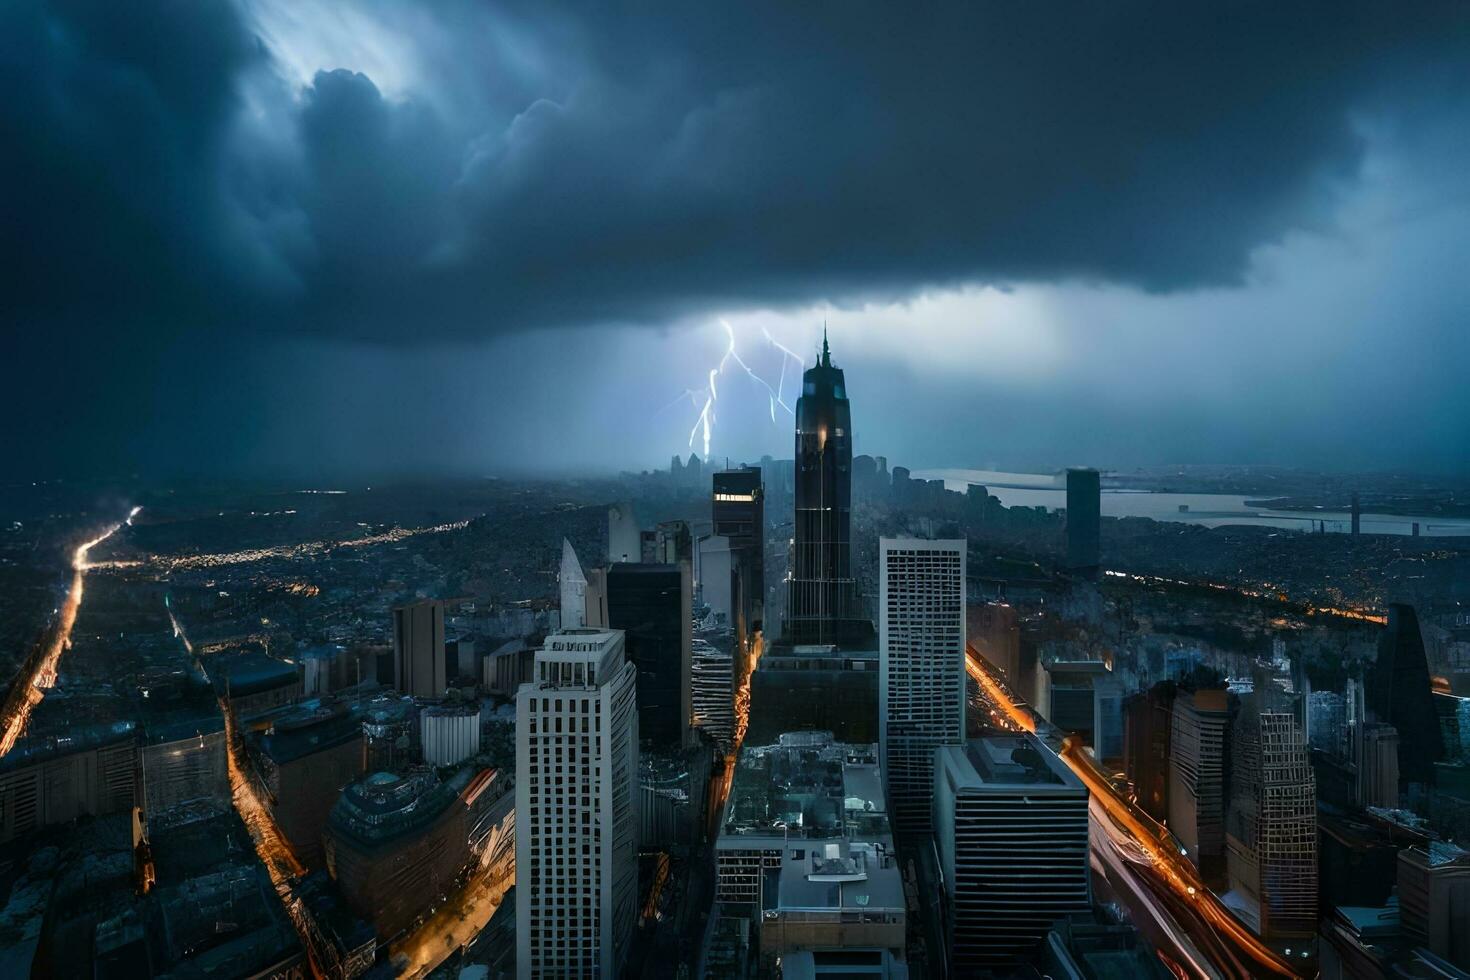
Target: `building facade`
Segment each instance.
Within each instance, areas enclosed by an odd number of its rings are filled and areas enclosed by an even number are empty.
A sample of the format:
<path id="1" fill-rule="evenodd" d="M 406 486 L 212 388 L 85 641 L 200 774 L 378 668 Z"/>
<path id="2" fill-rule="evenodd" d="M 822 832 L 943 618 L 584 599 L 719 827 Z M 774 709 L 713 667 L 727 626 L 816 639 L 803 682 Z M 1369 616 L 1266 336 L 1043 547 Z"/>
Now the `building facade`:
<path id="1" fill-rule="evenodd" d="M 852 571 L 851 528 L 852 423 L 843 371 L 833 365 L 825 336 L 819 362 L 803 374 L 802 392 L 796 407 L 794 527 L 783 638 L 794 644 L 842 644 L 871 637 L 871 623 L 860 603 Z"/>
<path id="2" fill-rule="evenodd" d="M 882 538 L 880 542 L 879 723 L 882 768 L 888 782 L 887 794 L 895 828 L 901 834 L 924 834 L 931 828 L 934 750 L 943 745 L 961 745 L 965 739 L 966 651 L 965 581 L 966 541 Z"/>
<path id="3" fill-rule="evenodd" d="M 1066 476 L 1066 536 L 1068 568 L 1076 573 L 1095 575 L 1100 565 L 1100 474 L 1095 468 L 1070 468 Z"/>
<path id="4" fill-rule="evenodd" d="M 1173 702 L 1169 744 L 1168 825 L 1191 861 L 1208 878 L 1217 877 L 1222 870 L 1225 850 L 1225 758 L 1229 695 L 1225 690 L 1206 690 L 1195 692 L 1180 692 Z"/>
<path id="5" fill-rule="evenodd" d="M 638 751 L 637 668 L 626 658 L 621 631 L 574 630 L 550 636 L 536 657 L 534 679 L 517 693 L 516 860 L 517 896 L 517 975 L 522 978 L 580 976 L 614 980 L 627 957 L 637 919 Z"/>
<path id="6" fill-rule="evenodd" d="M 1258 932 L 1266 939 L 1310 937 L 1317 929 L 1318 849 L 1315 782 L 1304 734 L 1294 714 L 1286 708 L 1260 702 L 1261 688 L 1244 698 L 1232 740 L 1231 802 L 1227 818 L 1227 865 L 1230 886 L 1248 897 L 1258 908 Z"/>
<path id="7" fill-rule="evenodd" d="M 949 976 L 967 976 L 1019 965 L 1034 954 L 1058 919 L 1090 909 L 1088 792 L 1078 778 L 1032 734 L 978 738 L 960 746 L 942 746 L 935 751 L 934 836 L 943 880 Z"/>
<path id="8" fill-rule="evenodd" d="M 692 662 L 692 575 L 689 563 L 651 564 L 626 562 L 613 564 L 606 573 L 608 626 L 625 634 L 626 658 L 636 666 L 638 675 L 638 705 L 640 738 L 657 748 L 674 750 L 683 746 L 689 734 L 693 712 L 691 682 Z"/>
<path id="9" fill-rule="evenodd" d="M 394 686 L 401 692 L 415 697 L 438 698 L 443 696 L 448 686 L 447 665 L 445 654 L 445 640 L 444 603 L 438 600 L 422 600 L 394 609 Z"/>

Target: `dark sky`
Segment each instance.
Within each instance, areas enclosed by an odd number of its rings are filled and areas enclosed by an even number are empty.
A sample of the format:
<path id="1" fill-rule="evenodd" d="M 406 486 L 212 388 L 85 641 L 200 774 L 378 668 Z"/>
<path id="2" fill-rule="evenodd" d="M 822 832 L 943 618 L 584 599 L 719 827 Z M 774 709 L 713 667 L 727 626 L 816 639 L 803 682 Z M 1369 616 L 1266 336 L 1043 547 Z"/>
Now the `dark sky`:
<path id="1" fill-rule="evenodd" d="M 1379 469 L 1470 471 L 1470 282 L 1470 9 L 1462 4 L 975 3 L 960 5 L 435 3 L 7 3 L 0 8 L 1 455 L 16 478 L 112 473 L 362 473 L 644 467 L 693 448 L 734 458 L 790 454 L 792 381 L 827 322 L 852 392 L 859 448 L 917 466 L 1052 463 L 1264 462 Z"/>

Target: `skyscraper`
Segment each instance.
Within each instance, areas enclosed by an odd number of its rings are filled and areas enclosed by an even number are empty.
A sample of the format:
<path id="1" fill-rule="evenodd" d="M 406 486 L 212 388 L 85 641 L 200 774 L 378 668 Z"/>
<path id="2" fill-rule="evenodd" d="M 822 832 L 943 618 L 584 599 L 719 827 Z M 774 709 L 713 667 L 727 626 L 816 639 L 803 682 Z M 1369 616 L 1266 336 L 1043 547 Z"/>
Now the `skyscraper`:
<path id="1" fill-rule="evenodd" d="M 1224 858 L 1225 836 L 1225 750 L 1229 694 L 1224 690 L 1202 690 L 1195 692 L 1180 692 L 1174 700 L 1169 743 L 1168 824 L 1191 860 L 1207 879 L 1217 878 Z"/>
<path id="2" fill-rule="evenodd" d="M 934 834 L 945 894 L 945 921 L 950 976 L 969 976 L 1014 965 L 1032 955 L 1058 918 L 1089 909 L 1088 791 L 1078 778 L 1032 734 L 978 738 L 960 746 L 946 745 L 936 750 L 933 807 Z"/>
<path id="3" fill-rule="evenodd" d="M 1230 887 L 1248 897 L 1258 908 L 1258 933 L 1266 939 L 1313 936 L 1317 926 L 1317 834 L 1315 781 L 1304 734 L 1291 709 L 1271 703 L 1272 695 L 1260 684 L 1254 694 L 1244 696 L 1232 742 L 1231 802 L 1227 820 L 1227 859 Z"/>
<path id="4" fill-rule="evenodd" d="M 795 644 L 839 644 L 871 638 L 871 624 L 860 607 L 851 567 L 850 519 L 852 447 L 851 418 L 843 371 L 832 364 L 825 334 L 819 363 L 804 372 L 802 391 L 796 410 L 794 531 L 784 638 Z"/>
<path id="5" fill-rule="evenodd" d="M 689 564 L 649 564 L 625 562 L 612 564 L 606 573 L 608 627 L 626 633 L 626 656 L 636 667 L 638 673 L 640 736 L 653 747 L 676 750 L 684 746 L 693 718 L 692 691 L 692 577 Z"/>
<path id="6" fill-rule="evenodd" d="M 448 686 L 445 644 L 444 606 L 443 601 L 427 599 L 394 608 L 394 686 L 402 693 L 417 697 L 432 698 L 442 697 Z"/>
<path id="7" fill-rule="evenodd" d="M 1394 726 L 1400 737 L 1399 776 L 1406 783 L 1434 783 L 1434 763 L 1443 757 L 1443 744 L 1429 674 L 1423 639 L 1413 606 L 1395 602 L 1389 606 L 1387 627 L 1380 640 L 1377 658 L 1363 687 L 1369 720 Z"/>
<path id="8" fill-rule="evenodd" d="M 739 649 L 745 650 L 753 633 L 763 628 L 765 591 L 764 580 L 764 494 L 760 469 L 746 468 L 716 472 L 712 479 L 712 506 L 713 534 L 727 539 L 733 566 L 733 624 Z"/>
<path id="9" fill-rule="evenodd" d="M 1070 570 L 1087 574 L 1095 574 L 1100 563 L 1100 476 L 1095 468 L 1072 468 L 1067 471 L 1066 483 L 1067 505 L 1066 515 L 1067 565 Z"/>
<path id="10" fill-rule="evenodd" d="M 637 669 L 625 658 L 622 632 L 584 629 L 553 634 L 535 656 L 534 679 L 517 691 L 516 871 L 517 881 L 517 975 L 522 978 L 579 976 L 611 980 L 618 976 L 629 949 L 637 919 L 638 750 Z"/>
<path id="11" fill-rule="evenodd" d="M 943 745 L 961 745 L 965 735 L 965 588 L 966 542 L 962 540 L 880 539 L 880 655 L 879 696 L 881 765 L 888 782 L 887 795 L 896 830 L 906 834 L 924 834 L 930 830 L 935 749 Z"/>

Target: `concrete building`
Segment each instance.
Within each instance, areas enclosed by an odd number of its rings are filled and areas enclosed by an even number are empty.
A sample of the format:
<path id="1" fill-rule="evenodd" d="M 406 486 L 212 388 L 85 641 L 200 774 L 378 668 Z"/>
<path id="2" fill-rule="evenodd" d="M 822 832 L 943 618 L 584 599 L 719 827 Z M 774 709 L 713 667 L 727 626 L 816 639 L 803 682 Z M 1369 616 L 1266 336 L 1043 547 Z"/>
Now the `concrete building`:
<path id="1" fill-rule="evenodd" d="M 934 750 L 941 745 L 961 745 L 965 739 L 966 657 L 965 583 L 966 542 L 962 540 L 880 539 L 879 720 L 881 759 L 896 830 L 902 834 L 926 834 L 931 828 Z"/>
<path id="2" fill-rule="evenodd" d="M 1148 690 L 1131 695 L 1123 701 L 1124 731 L 1124 768 L 1134 788 L 1134 794 L 1138 804 L 1150 817 L 1162 824 L 1169 821 L 1168 805 L 1171 762 L 1172 714 L 1176 691 L 1173 683 L 1161 682 Z"/>
<path id="3" fill-rule="evenodd" d="M 564 538 L 558 579 L 560 596 L 561 629 L 582 628 L 586 622 L 586 604 L 587 578 L 570 541 Z"/>
<path id="4" fill-rule="evenodd" d="M 1399 806 L 1399 762 L 1401 746 L 1397 730 L 1391 725 L 1370 722 L 1353 726 L 1353 743 L 1356 774 L 1355 798 L 1359 806 L 1372 806 L 1393 809 Z"/>
<path id="5" fill-rule="evenodd" d="M 332 809 L 323 836 L 326 865 L 350 908 L 371 923 L 380 941 L 386 942 L 405 931 L 453 888 L 455 881 L 470 861 L 469 812 L 465 794 L 477 772 L 468 766 L 441 783 L 430 770 L 421 769 L 403 776 L 382 772 L 371 774 L 347 786 Z"/>
<path id="6" fill-rule="evenodd" d="M 1067 568 L 1075 572 L 1095 576 L 1100 564 L 1100 476 L 1097 470 L 1089 468 L 1072 468 L 1067 470 L 1066 479 L 1067 508 L 1066 512 Z"/>
<path id="7" fill-rule="evenodd" d="M 424 762 L 433 766 L 454 766 L 478 753 L 481 745 L 481 711 L 479 702 L 449 703 L 427 707 L 420 712 L 420 733 Z"/>
<path id="8" fill-rule="evenodd" d="M 608 563 L 631 562 L 638 562 L 641 558 L 640 528 L 631 501 L 625 501 L 614 505 L 609 509 L 608 518 Z"/>
<path id="9" fill-rule="evenodd" d="M 394 688 L 415 697 L 435 699 L 443 696 L 448 686 L 445 642 L 444 603 L 439 600 L 425 599 L 394 609 Z"/>
<path id="10" fill-rule="evenodd" d="M 690 563 L 650 564 L 625 562 L 612 565 L 606 575 L 608 620 L 610 628 L 625 634 L 626 658 L 637 667 L 639 726 L 640 738 L 656 748 L 675 750 L 686 744 L 693 718 L 691 678 L 692 666 L 692 575 Z"/>
<path id="11" fill-rule="evenodd" d="M 1078 778 L 1032 734 L 985 737 L 935 750 L 934 835 L 942 878 L 949 975 L 966 976 L 1016 965 L 1035 954 L 1058 918 L 1089 910 L 1088 792 Z"/>
<path id="12" fill-rule="evenodd" d="M 500 695 L 513 698 L 521 685 L 530 681 L 536 651 L 524 639 L 513 639 L 500 646 L 482 661 L 483 676 L 482 683 L 487 690 Z"/>
<path id="13" fill-rule="evenodd" d="M 906 919 L 901 874 L 896 861 L 876 746 L 837 743 L 829 732 L 788 732 L 772 745 L 746 745 L 738 761 L 715 850 L 717 873 L 716 898 L 724 915 L 754 924 L 745 948 L 770 971 L 779 957 L 783 970 L 793 954 L 843 950 L 853 954 L 872 951 L 878 960 L 903 962 Z"/>
<path id="14" fill-rule="evenodd" d="M 1226 800 L 1225 765 L 1226 734 L 1229 721 L 1229 696 L 1226 690 L 1204 690 L 1195 692 L 1181 692 L 1173 699 L 1170 740 L 1167 823 L 1190 859 L 1207 879 L 1218 879 L 1224 869 Z"/>
<path id="15" fill-rule="evenodd" d="M 1470 851 L 1446 842 L 1434 841 L 1423 847 L 1406 848 L 1398 854 L 1398 887 L 1402 928 L 1406 938 L 1465 971 L 1470 972 Z"/>
<path id="16" fill-rule="evenodd" d="M 694 639 L 692 655 L 692 692 L 694 724 L 714 741 L 722 752 L 729 752 L 733 744 L 735 723 L 734 716 L 734 661 L 730 651 L 721 649 L 702 639 Z"/>
<path id="17" fill-rule="evenodd" d="M 879 656 L 877 649 L 839 649 L 831 645 L 777 645 L 767 649 L 750 677 L 750 710 L 746 740 L 758 745 L 775 742 L 783 733 L 802 730 L 831 731 L 838 741 L 855 744 L 878 742 Z"/>
<path id="18" fill-rule="evenodd" d="M 131 720 L 103 726 L 80 727 L 62 738 L 23 738 L 0 761 L 0 845 L 45 827 L 65 823 L 84 815 L 100 815 L 125 812 L 141 803 L 138 767 L 138 734 Z"/>
<path id="19" fill-rule="evenodd" d="M 638 777 L 639 715 L 637 701 L 638 669 L 625 657 L 623 633 L 582 629 L 551 635 L 535 658 L 535 677 L 517 693 L 516 867 L 517 885 L 517 975 L 522 978 L 585 976 L 615 980 L 626 960 L 637 919 Z"/>
<path id="20" fill-rule="evenodd" d="M 1264 939 L 1306 938 L 1316 933 L 1318 872 L 1315 780 L 1303 732 L 1291 709 L 1269 703 L 1269 695 L 1258 685 L 1256 692 L 1243 698 L 1232 741 L 1231 801 L 1226 826 L 1227 867 L 1230 886 L 1257 912 L 1257 930 Z"/>
<path id="21" fill-rule="evenodd" d="M 363 718 L 342 706 L 309 702 L 300 708 L 287 709 L 264 729 L 248 733 L 245 738 L 246 754 L 250 764 L 246 774 L 253 780 L 258 798 L 271 812 L 282 837 L 301 863 L 311 869 L 322 868 L 322 832 L 342 789 L 364 772 Z"/>
<path id="22" fill-rule="evenodd" d="M 228 774 L 224 718 L 210 682 L 195 668 L 143 680 L 146 696 L 140 701 L 139 758 L 144 794 L 144 813 L 151 820 L 180 804 L 207 801 L 222 811 L 231 807 L 232 794 Z"/>

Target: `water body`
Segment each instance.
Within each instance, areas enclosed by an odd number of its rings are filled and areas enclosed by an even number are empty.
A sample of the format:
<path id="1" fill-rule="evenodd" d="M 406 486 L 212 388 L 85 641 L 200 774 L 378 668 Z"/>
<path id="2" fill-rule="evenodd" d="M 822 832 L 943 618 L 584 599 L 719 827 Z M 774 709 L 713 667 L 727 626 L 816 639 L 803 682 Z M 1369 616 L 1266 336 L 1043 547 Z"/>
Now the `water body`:
<path id="1" fill-rule="evenodd" d="M 1141 517 L 1213 527 L 1228 525 L 1253 525 L 1300 530 L 1314 530 L 1317 521 L 1325 521 L 1329 533 L 1350 533 L 1351 514 L 1341 511 L 1293 511 L 1249 506 L 1249 497 L 1225 494 L 1156 492 L 1102 487 L 1101 514 L 1112 517 Z M 961 469 L 933 469 L 913 472 L 914 479 L 943 479 L 948 489 L 964 492 L 968 484 L 982 484 L 1006 506 L 1041 506 L 1051 510 L 1065 507 L 1065 475 L 1022 473 Z M 1414 522 L 1419 524 L 1421 536 L 1470 536 L 1470 519 L 1438 516 L 1362 513 L 1361 520 L 1362 533 L 1411 535 Z"/>

